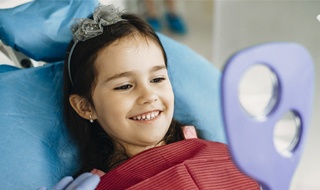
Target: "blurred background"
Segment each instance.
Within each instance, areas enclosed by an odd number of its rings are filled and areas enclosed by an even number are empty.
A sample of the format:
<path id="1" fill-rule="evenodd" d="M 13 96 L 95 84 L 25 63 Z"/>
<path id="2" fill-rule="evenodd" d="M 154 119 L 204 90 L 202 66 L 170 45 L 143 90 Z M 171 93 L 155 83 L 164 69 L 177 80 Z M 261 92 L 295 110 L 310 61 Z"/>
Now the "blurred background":
<path id="1" fill-rule="evenodd" d="M 320 55 L 320 23 L 316 18 L 320 13 L 320 0 L 208 0 L 174 0 L 175 13 L 179 16 L 185 27 L 185 31 L 181 33 L 171 30 L 165 16 L 168 10 L 162 0 L 154 0 L 159 21 L 162 26 L 160 32 L 188 46 L 210 61 L 215 66 L 222 71 L 225 63 L 232 54 L 242 49 L 255 45 L 267 42 L 281 41 L 298 43 L 307 48 L 313 58 L 315 69 L 315 89 L 313 109 L 313 114 L 311 118 L 311 126 L 309 127 L 308 136 L 303 155 L 297 170 L 291 184 L 291 190 L 320 190 L 320 117 L 318 116 L 320 112 L 320 91 L 319 87 L 320 79 L 319 67 Z M 101 3 L 113 3 L 120 7 L 124 10 L 137 13 L 147 18 L 147 8 L 144 0 L 102 0 Z M 0 0 L 0 8 L 8 8 L 29 1 L 27 0 Z M 10 64 L 10 60 L 6 57 L 0 54 L 0 62 Z M 298 92 L 304 89 L 297 89 Z"/>

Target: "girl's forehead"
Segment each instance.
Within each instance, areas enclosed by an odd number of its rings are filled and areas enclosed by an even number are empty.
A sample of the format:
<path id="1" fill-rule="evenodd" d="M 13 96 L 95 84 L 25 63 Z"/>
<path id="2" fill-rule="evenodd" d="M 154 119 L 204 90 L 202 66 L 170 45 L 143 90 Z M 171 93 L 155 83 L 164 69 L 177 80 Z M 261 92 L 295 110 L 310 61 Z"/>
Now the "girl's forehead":
<path id="1" fill-rule="evenodd" d="M 132 34 L 125 36 L 116 40 L 112 43 L 112 45 L 116 45 L 125 44 L 126 42 L 137 43 L 147 43 L 152 40 L 151 39 L 151 38 L 147 36 L 145 36 L 139 33 L 132 33 Z"/>
<path id="2" fill-rule="evenodd" d="M 150 37 L 144 36 L 141 34 L 134 34 L 136 33 L 129 35 L 116 40 L 108 46 L 103 49 L 102 51 L 104 50 L 108 51 L 108 49 L 117 48 L 127 47 L 138 47 L 143 46 L 141 47 L 152 45 L 160 46 L 155 40 Z"/>
<path id="3" fill-rule="evenodd" d="M 122 55 L 134 53 L 138 56 L 139 55 L 148 54 L 148 52 L 154 51 L 158 51 L 162 53 L 162 51 L 160 45 L 155 40 L 145 36 L 140 35 L 130 35 L 119 39 L 110 44 L 99 51 L 97 56 L 96 63 L 103 62 L 108 60 L 112 60 L 118 57 L 122 58 Z"/>
<path id="4" fill-rule="evenodd" d="M 95 64 L 95 66 L 98 72 L 104 70 L 104 69 L 110 72 L 117 70 L 115 67 L 120 68 L 126 67 L 130 67 L 130 65 L 137 65 L 137 62 L 144 66 L 147 66 L 146 63 L 147 60 L 152 60 L 152 62 L 165 64 L 164 62 L 164 58 L 162 50 L 159 44 L 152 39 L 147 37 L 134 35 L 135 36 L 128 36 L 120 39 L 114 42 L 101 50 L 98 54 Z"/>

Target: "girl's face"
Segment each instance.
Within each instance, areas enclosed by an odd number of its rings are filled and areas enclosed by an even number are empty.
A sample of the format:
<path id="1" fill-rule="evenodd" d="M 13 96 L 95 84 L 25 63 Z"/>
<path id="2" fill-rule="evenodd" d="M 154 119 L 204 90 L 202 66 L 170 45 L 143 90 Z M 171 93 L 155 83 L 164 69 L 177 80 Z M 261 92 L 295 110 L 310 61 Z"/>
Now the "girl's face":
<path id="1" fill-rule="evenodd" d="M 148 148 L 153 147 L 159 143 L 165 135 L 172 121 L 174 104 L 174 97 L 171 84 L 169 80 L 167 71 L 163 55 L 159 45 L 149 39 L 137 35 L 133 37 L 127 37 L 108 46 L 99 53 L 95 65 L 98 72 L 97 80 L 97 84 L 93 92 L 94 113 L 93 118 L 97 120 L 106 132 L 118 143 L 124 146 L 129 155 L 134 155 Z"/>

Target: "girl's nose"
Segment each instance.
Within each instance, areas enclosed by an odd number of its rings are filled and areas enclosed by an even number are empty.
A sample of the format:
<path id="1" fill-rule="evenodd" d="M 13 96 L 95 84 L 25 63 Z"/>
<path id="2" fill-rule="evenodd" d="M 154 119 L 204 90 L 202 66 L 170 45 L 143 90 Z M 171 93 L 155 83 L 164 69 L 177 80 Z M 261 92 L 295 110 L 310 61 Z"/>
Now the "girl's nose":
<path id="1" fill-rule="evenodd" d="M 157 94 L 156 94 L 154 89 L 148 85 L 143 85 L 145 86 L 141 86 L 139 91 L 139 95 L 138 102 L 140 104 L 149 104 L 154 102 L 158 100 L 158 98 Z"/>

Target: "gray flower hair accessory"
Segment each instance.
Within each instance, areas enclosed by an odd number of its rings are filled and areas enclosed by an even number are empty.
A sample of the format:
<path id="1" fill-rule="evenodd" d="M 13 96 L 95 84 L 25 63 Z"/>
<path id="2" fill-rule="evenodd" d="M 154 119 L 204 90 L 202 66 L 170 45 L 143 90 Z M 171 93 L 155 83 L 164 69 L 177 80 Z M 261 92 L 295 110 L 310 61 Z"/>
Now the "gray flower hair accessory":
<path id="1" fill-rule="evenodd" d="M 125 20 L 120 17 L 123 13 L 119 11 L 119 9 L 114 7 L 114 5 L 110 4 L 112 5 L 99 5 L 95 10 L 93 14 L 93 20 L 91 19 L 86 18 L 76 19 L 76 21 L 71 27 L 72 32 L 74 41 L 85 41 L 92 38 L 97 36 L 103 33 L 103 26 L 106 26 L 111 25 L 123 20 Z"/>
<path id="2" fill-rule="evenodd" d="M 85 41 L 92 38 L 102 34 L 103 32 L 103 27 L 106 26 L 118 23 L 120 21 L 126 20 L 121 18 L 121 16 L 123 13 L 119 11 L 119 9 L 114 7 L 114 5 L 102 5 L 100 4 L 95 10 L 93 14 L 93 19 L 84 18 L 78 19 L 76 19 L 76 22 L 71 26 L 71 30 L 73 35 L 74 43 L 70 51 L 68 59 L 68 72 L 70 81 L 72 86 L 73 86 L 73 82 L 71 72 L 71 60 L 72 54 L 76 46 L 79 41 Z"/>

